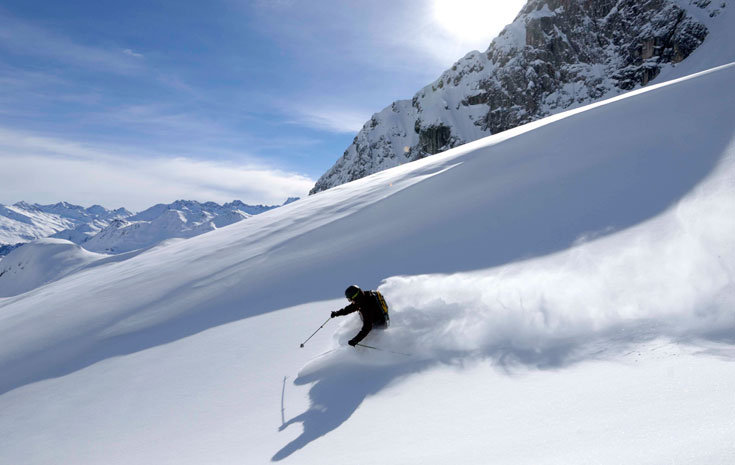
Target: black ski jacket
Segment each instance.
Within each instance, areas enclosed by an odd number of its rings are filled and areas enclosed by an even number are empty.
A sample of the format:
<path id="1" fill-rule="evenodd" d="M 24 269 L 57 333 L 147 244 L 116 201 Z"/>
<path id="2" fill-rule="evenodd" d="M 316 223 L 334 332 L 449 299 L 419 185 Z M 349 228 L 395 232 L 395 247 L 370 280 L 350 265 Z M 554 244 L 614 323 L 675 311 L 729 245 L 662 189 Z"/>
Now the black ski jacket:
<path id="1" fill-rule="evenodd" d="M 347 306 L 335 312 L 336 315 L 341 316 L 349 314 L 358 311 L 363 321 L 363 325 L 361 329 L 355 337 L 349 342 L 357 344 L 364 339 L 374 326 L 379 327 L 386 327 L 387 323 L 382 309 L 372 291 L 364 291 L 357 297 L 355 302 L 351 303 Z"/>

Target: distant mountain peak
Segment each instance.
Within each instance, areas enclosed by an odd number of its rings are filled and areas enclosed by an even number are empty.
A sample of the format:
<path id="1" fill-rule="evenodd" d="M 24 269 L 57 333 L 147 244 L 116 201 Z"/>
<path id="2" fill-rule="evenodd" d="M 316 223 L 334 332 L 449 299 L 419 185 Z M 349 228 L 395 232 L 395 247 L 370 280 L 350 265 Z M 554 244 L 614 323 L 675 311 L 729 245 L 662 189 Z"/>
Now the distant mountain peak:
<path id="1" fill-rule="evenodd" d="M 25 201 L 21 201 L 14 204 L 13 205 L 13 206 L 24 209 L 37 209 L 37 207 L 36 206 Z"/>
<path id="2" fill-rule="evenodd" d="M 186 238 L 229 225 L 249 217 L 279 207 L 263 205 L 248 205 L 239 200 L 221 205 L 213 201 L 203 202 L 181 199 L 168 204 L 157 204 L 135 215 L 123 207 L 114 210 L 110 210 L 98 204 L 86 208 L 63 201 L 47 205 L 31 204 L 24 201 L 18 202 L 11 207 L 0 206 L 0 256 L 7 253 L 19 244 L 45 237 L 67 240 L 82 245 L 89 250 L 110 253 L 119 253 L 149 247 L 169 238 Z M 294 202 L 294 198 L 289 198 L 284 204 Z"/>

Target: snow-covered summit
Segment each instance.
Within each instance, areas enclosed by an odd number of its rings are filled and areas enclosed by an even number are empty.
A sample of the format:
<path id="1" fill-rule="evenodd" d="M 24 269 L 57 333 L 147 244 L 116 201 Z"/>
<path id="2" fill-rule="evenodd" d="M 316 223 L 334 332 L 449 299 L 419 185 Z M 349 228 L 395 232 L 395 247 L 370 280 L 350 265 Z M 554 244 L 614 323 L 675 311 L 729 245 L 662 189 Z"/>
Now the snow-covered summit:
<path id="1" fill-rule="evenodd" d="M 37 205 L 39 204 L 29 205 L 24 202 L 15 205 L 23 204 L 31 208 L 35 208 L 46 213 L 55 214 L 61 217 L 76 220 L 82 222 L 91 219 L 107 220 L 129 216 L 133 213 L 124 208 L 119 208 L 114 210 L 110 210 L 98 205 L 94 205 L 88 208 L 61 201 L 55 204 L 45 205 Z"/>
<path id="2" fill-rule="evenodd" d="M 663 72 L 669 71 L 685 60 L 707 40 L 711 52 L 698 69 L 689 69 L 686 74 L 735 60 L 735 49 L 727 17 L 727 3 L 698 0 L 627 0 L 605 1 L 567 0 L 529 0 L 514 21 L 495 38 L 485 52 L 470 52 L 432 83 L 417 92 L 411 100 L 399 100 L 374 115 L 363 127 L 338 161 L 317 182 L 311 193 L 315 193 L 364 176 L 452 148 L 560 112 L 646 85 Z"/>
<path id="3" fill-rule="evenodd" d="M 250 216 L 262 213 L 278 207 L 278 205 L 249 205 L 237 200 L 221 205 L 214 202 L 200 202 L 189 200 L 178 200 L 169 204 L 158 204 L 128 218 L 133 221 L 149 221 L 156 218 L 165 212 L 172 210 L 179 211 L 186 216 L 187 220 L 194 221 L 207 217 L 211 218 L 225 213 L 240 212 L 246 216 Z M 284 205 L 291 202 L 287 201 Z"/>

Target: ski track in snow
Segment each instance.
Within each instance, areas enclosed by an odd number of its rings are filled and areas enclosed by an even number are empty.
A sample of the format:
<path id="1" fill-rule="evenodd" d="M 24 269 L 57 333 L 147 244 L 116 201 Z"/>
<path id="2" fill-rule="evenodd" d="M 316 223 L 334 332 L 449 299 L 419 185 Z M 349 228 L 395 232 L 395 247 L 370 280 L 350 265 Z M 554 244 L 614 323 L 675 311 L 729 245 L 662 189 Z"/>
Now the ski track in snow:
<path id="1" fill-rule="evenodd" d="M 580 244 L 567 251 L 490 270 L 446 275 L 426 275 L 389 278 L 379 289 L 391 299 L 395 329 L 382 343 L 390 348 L 389 341 L 402 341 L 401 349 L 424 354 L 428 358 L 443 360 L 461 356 L 488 357 L 501 364 L 521 363 L 542 367 L 560 366 L 576 359 L 585 359 L 602 347 L 607 353 L 624 351 L 628 345 L 662 337 L 678 341 L 705 339 L 735 342 L 735 269 L 735 183 L 735 145 L 730 145 L 716 175 L 666 214 L 617 235 Z"/>
<path id="2" fill-rule="evenodd" d="M 299 372 L 295 385 L 311 384 L 309 395 L 312 407 L 282 425 L 282 430 L 294 423 L 303 423 L 303 432 L 271 458 L 280 461 L 343 424 L 357 409 L 363 401 L 399 380 L 428 370 L 438 364 L 466 367 L 474 360 L 488 361 L 506 373 L 523 372 L 529 368 L 559 369 L 590 360 L 613 360 L 663 348 L 673 356 L 672 343 L 690 345 L 694 352 L 716 356 L 731 361 L 735 342 L 735 242 L 735 132 L 729 131 L 729 144 L 725 147 L 713 174 L 664 212 L 629 229 L 611 235 L 613 228 L 581 234 L 569 250 L 480 271 L 391 277 L 380 286 L 392 309 L 392 327 L 387 331 L 373 331 L 364 342 L 386 350 L 411 352 L 411 358 L 362 348 L 355 351 L 340 349 L 360 328 L 356 318 L 343 322 L 334 334 L 330 350 L 309 361 Z"/>

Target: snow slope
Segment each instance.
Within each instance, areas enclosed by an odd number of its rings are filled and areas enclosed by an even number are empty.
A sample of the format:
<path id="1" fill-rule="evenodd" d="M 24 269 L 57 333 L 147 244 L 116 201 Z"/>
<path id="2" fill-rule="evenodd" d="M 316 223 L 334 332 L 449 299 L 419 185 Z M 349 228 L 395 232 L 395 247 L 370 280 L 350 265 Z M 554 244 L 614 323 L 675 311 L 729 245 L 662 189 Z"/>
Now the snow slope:
<path id="1" fill-rule="evenodd" d="M 18 295 L 59 279 L 81 270 L 110 263 L 117 262 L 131 258 L 147 250 L 141 249 L 122 254 L 110 255 L 91 252 L 72 242 L 66 240 L 54 238 L 42 238 L 12 250 L 0 263 L 0 297 L 8 297 Z M 169 239 L 156 245 L 164 246 L 182 239 Z"/>
<path id="2" fill-rule="evenodd" d="M 22 293 L 73 272 L 85 266 L 107 256 L 86 251 L 77 245 L 65 240 L 48 238 L 38 240 L 12 251 L 0 264 L 0 297 L 10 296 Z"/>
<path id="3" fill-rule="evenodd" d="M 735 456 L 735 314 L 735 243 L 735 65 L 730 65 L 536 122 L 353 182 L 213 232 L 74 274 L 20 296 L 0 300 L 0 462 L 5 463 L 361 463 L 545 463 L 730 464 Z M 371 334 L 365 343 L 412 353 L 412 357 L 342 346 L 360 325 L 354 316 L 330 322 L 301 350 L 297 346 L 345 302 L 340 291 L 353 281 L 364 287 L 380 287 L 391 305 L 393 326 L 387 332 Z"/>

